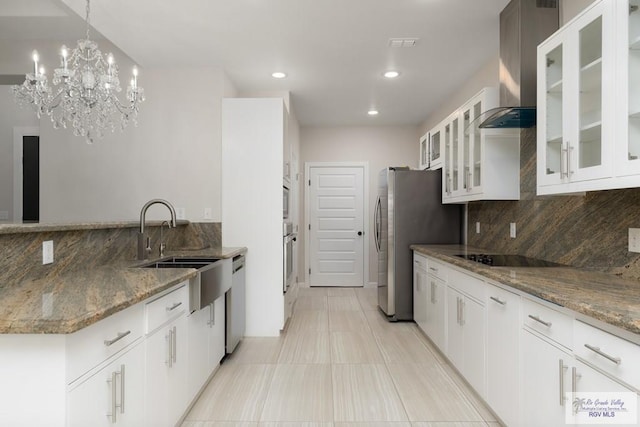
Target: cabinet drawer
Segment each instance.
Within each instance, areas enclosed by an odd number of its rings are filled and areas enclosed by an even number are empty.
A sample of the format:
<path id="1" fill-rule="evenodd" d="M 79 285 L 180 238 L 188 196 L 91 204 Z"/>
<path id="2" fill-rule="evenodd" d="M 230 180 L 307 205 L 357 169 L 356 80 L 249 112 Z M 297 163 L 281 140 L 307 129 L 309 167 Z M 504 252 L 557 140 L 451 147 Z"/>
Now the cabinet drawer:
<path id="1" fill-rule="evenodd" d="M 188 282 L 183 282 L 179 287 L 164 295 L 146 304 L 145 308 L 146 314 L 145 333 L 150 333 L 167 322 L 175 318 L 187 310 L 189 301 Z"/>
<path id="2" fill-rule="evenodd" d="M 414 268 L 420 268 L 425 271 L 427 271 L 428 267 L 428 262 L 427 258 L 419 254 L 414 252 L 413 258 L 414 262 Z"/>
<path id="3" fill-rule="evenodd" d="M 485 285 L 483 281 L 469 275 L 460 272 L 456 270 L 449 270 L 449 279 L 448 284 L 460 291 L 476 299 L 484 305 L 485 300 Z"/>
<path id="4" fill-rule="evenodd" d="M 591 364 L 634 387 L 640 389 L 640 347 L 632 343 L 576 320 L 574 327 L 574 354 Z"/>
<path id="5" fill-rule="evenodd" d="M 141 337 L 143 333 L 143 304 L 140 303 L 112 315 L 88 327 L 69 335 L 67 339 L 67 383 L 70 383 Z"/>
<path id="6" fill-rule="evenodd" d="M 428 265 L 427 272 L 431 275 L 440 279 L 446 282 L 448 278 L 449 268 L 444 264 L 439 262 L 432 259 L 428 259 Z"/>
<path id="7" fill-rule="evenodd" d="M 572 348 L 573 330 L 573 321 L 572 317 L 526 298 L 522 298 L 522 306 L 523 324 L 530 329 L 542 334 L 562 345 L 570 349 Z"/>

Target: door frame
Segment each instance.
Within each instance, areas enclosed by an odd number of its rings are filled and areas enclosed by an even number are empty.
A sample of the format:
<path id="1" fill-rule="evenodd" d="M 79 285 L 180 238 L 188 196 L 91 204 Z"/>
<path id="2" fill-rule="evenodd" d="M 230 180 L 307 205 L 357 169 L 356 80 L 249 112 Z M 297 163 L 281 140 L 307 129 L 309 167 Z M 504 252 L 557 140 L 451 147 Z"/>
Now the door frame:
<path id="1" fill-rule="evenodd" d="M 36 136 L 40 137 L 40 128 L 31 126 L 29 127 L 13 127 L 13 211 L 13 222 L 22 222 L 23 206 L 23 165 L 22 161 L 23 155 L 23 136 Z"/>
<path id="2" fill-rule="evenodd" d="M 362 162 L 305 162 L 305 172 L 303 186 L 304 190 L 304 229 L 305 257 L 304 270 L 305 284 L 310 287 L 310 277 L 309 273 L 310 263 L 310 236 L 308 232 L 310 224 L 309 215 L 309 208 L 310 204 L 309 195 L 309 186 L 304 184 L 309 180 L 311 168 L 363 168 L 363 230 L 364 234 L 363 261 L 363 287 L 367 287 L 369 283 L 369 222 L 369 164 L 366 160 Z"/>

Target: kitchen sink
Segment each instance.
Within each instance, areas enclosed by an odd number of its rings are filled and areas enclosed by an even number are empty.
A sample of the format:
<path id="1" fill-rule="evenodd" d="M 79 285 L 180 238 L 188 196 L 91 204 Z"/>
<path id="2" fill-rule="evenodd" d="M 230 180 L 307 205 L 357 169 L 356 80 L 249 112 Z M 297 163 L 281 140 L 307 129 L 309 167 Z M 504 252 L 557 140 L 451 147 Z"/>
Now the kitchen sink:
<path id="1" fill-rule="evenodd" d="M 174 268 L 192 268 L 197 270 L 197 275 L 190 280 L 190 311 L 198 310 L 207 306 L 226 293 L 231 288 L 231 260 L 226 260 L 214 257 L 179 257 L 175 256 L 151 262 L 137 266 L 139 268 L 159 269 Z"/>

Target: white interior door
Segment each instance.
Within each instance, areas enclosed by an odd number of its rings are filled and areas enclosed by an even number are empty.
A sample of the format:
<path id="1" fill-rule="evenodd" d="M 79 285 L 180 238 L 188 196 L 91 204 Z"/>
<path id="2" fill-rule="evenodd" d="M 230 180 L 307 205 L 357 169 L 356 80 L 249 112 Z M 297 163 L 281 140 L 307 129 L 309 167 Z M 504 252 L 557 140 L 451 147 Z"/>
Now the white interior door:
<path id="1" fill-rule="evenodd" d="M 310 167 L 309 172 L 308 188 L 309 236 L 309 286 L 364 286 L 364 167 L 344 167 Z"/>

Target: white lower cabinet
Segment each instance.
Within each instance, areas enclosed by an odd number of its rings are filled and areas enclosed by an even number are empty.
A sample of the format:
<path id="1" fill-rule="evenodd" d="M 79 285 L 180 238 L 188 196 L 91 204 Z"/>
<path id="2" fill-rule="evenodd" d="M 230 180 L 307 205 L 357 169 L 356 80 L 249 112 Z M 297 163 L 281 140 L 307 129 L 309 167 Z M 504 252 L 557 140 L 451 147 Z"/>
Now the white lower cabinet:
<path id="1" fill-rule="evenodd" d="M 145 343 L 146 351 L 145 363 L 146 367 L 146 374 L 144 391 L 145 395 L 145 425 L 157 427 L 166 426 L 174 426 L 182 415 L 187 403 L 187 318 L 184 314 L 177 318 L 148 336 Z"/>
<path id="2" fill-rule="evenodd" d="M 429 336 L 434 344 L 445 354 L 447 350 L 446 335 L 446 283 L 433 275 L 429 274 L 427 278 L 426 322 L 424 328 L 425 333 Z"/>
<path id="3" fill-rule="evenodd" d="M 144 345 L 140 342 L 89 378 L 72 388 L 68 394 L 68 405 L 70 409 L 67 426 L 74 427 L 127 426 L 138 427 L 143 425 L 144 409 Z"/>
<path id="4" fill-rule="evenodd" d="M 565 392 L 570 391 L 570 369 L 573 357 L 565 351 L 523 328 L 522 333 L 522 425 L 533 427 L 546 426 L 544 427 L 565 426 L 565 405 L 572 403 L 565 401 Z"/>
<path id="5" fill-rule="evenodd" d="M 481 396 L 485 396 L 486 381 L 485 372 L 485 310 L 482 304 L 452 287 L 450 277 L 447 299 L 448 310 L 447 321 L 447 356 L 469 383 Z M 469 280 L 477 280 L 470 277 Z"/>
<path id="6" fill-rule="evenodd" d="M 495 286 L 487 284 L 486 292 L 487 322 L 487 390 L 486 401 L 501 419 L 509 426 L 519 425 L 519 396 L 514 391 L 519 389 L 519 373 L 520 365 L 519 361 L 520 313 L 520 296 Z"/>

